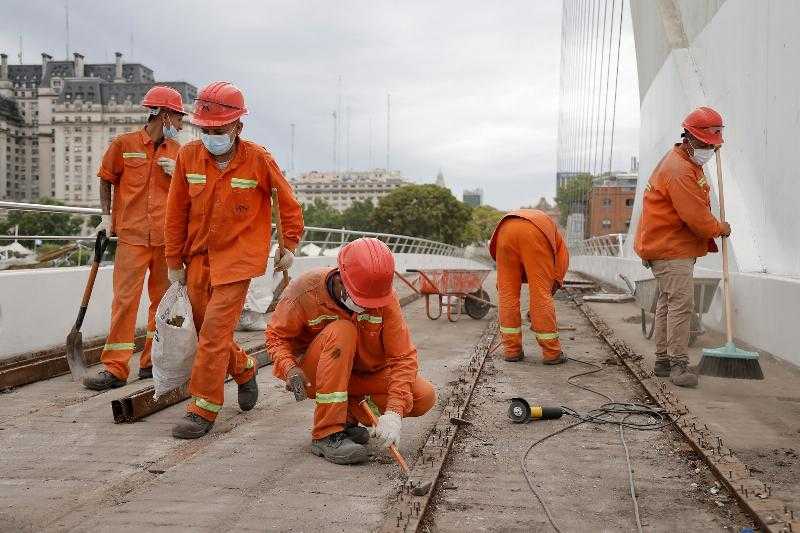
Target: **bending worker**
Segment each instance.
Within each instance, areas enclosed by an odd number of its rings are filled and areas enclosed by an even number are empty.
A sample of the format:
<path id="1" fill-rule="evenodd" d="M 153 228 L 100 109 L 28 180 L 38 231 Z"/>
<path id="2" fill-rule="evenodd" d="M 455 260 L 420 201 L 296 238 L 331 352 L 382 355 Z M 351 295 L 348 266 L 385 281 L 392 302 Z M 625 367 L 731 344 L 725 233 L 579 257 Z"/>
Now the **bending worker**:
<path id="1" fill-rule="evenodd" d="M 653 171 L 644 192 L 642 216 L 635 236 L 635 250 L 645 266 L 652 269 L 659 291 L 655 319 L 656 360 L 654 371 L 657 376 L 668 377 L 677 386 L 697 386 L 698 377 L 688 370 L 688 346 L 694 305 L 693 270 L 697 258 L 718 250 L 713 238 L 730 235 L 731 230 L 729 225 L 716 219 L 711 212 L 710 189 L 702 168 L 723 142 L 722 134 L 723 118 L 714 110 L 708 107 L 700 107 L 689 114 L 683 121 L 683 141 L 670 149 Z"/>
<path id="2" fill-rule="evenodd" d="M 307 396 L 316 400 L 311 451 L 335 464 L 351 464 L 365 461 L 368 455 L 365 447 L 370 435 L 358 422 L 370 425 L 358 404 L 366 396 L 370 396 L 373 407 L 382 412 L 372 436 L 381 437 L 385 446 L 399 443 L 402 418 L 421 416 L 431 409 L 437 397 L 431 383 L 419 376 L 417 355 L 396 294 L 393 290 L 394 258 L 386 245 L 375 238 L 360 238 L 344 246 L 338 255 L 338 268 L 321 268 L 304 274 L 290 283 L 270 320 L 266 333 L 266 346 L 273 359 L 275 376 L 286 381 L 288 391 L 295 380 L 304 387 Z"/>
<path id="3" fill-rule="evenodd" d="M 276 271 L 288 269 L 303 231 L 303 221 L 301 208 L 274 159 L 263 147 L 239 138 L 243 127 L 240 117 L 246 113 L 244 98 L 238 87 L 226 82 L 215 82 L 202 89 L 197 97 L 191 121 L 202 129 L 201 140 L 189 143 L 181 149 L 169 193 L 165 228 L 166 256 L 170 282 L 186 283 L 199 339 L 189 385 L 191 397 L 186 416 L 172 429 L 176 438 L 197 438 L 209 432 L 222 406 L 226 375 L 230 374 L 238 384 L 238 404 L 243 411 L 252 409 L 258 398 L 255 361 L 247 356 L 234 340 L 234 330 L 242 310 L 250 279 L 264 274 L 269 252 L 272 214 L 271 189 L 277 187 L 284 240 L 287 248 L 283 256 L 276 258 Z"/>
<path id="4" fill-rule="evenodd" d="M 520 209 L 509 213 L 500 221 L 493 234 L 490 243 L 490 254 L 497 264 L 497 283 L 499 299 L 499 315 L 505 361 L 518 362 L 524 358 L 520 308 L 520 296 L 521 284 L 527 283 L 529 288 L 531 327 L 542 350 L 543 364 L 552 365 L 564 363 L 567 359 L 561 348 L 553 299 L 553 295 L 563 283 L 569 264 L 569 253 L 555 223 L 543 211 L 532 209 Z"/>
<path id="5" fill-rule="evenodd" d="M 129 361 L 133 353 L 136 321 L 145 274 L 149 272 L 148 281 L 149 309 L 145 345 L 140 359 L 139 378 L 152 378 L 151 348 L 155 325 L 154 317 L 158 305 L 168 286 L 167 271 L 164 255 L 164 222 L 167 196 L 179 146 L 175 139 L 181 129 L 184 110 L 180 93 L 170 87 L 154 86 L 146 94 L 140 104 L 150 109 L 147 123 L 142 130 L 122 134 L 114 139 L 104 155 L 99 172 L 102 215 L 98 231 L 105 230 L 107 236 L 118 235 L 113 276 L 113 296 L 109 334 L 101 356 L 104 369 L 98 374 L 84 378 L 84 387 L 95 390 L 103 390 L 124 386 L 129 373 Z"/>

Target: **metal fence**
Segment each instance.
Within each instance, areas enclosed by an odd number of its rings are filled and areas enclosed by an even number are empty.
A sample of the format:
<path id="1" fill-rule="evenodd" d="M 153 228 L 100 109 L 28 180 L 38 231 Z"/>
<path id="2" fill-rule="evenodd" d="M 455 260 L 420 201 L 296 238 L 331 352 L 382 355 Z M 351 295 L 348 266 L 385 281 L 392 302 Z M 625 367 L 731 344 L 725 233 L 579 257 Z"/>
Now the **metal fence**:
<path id="1" fill-rule="evenodd" d="M 405 253 L 435 255 L 454 257 L 464 257 L 464 248 L 422 238 L 392 234 L 329 228 L 306 227 L 298 251 L 299 255 L 311 256 L 336 255 L 340 247 L 349 242 L 362 237 L 374 237 L 384 242 L 395 253 Z M 0 201 L 0 209 L 56 213 L 65 213 L 88 216 L 102 214 L 99 208 L 89 208 Z M 81 236 L 34 235 L 0 235 L 0 241 L 92 241 L 96 238 L 91 235 Z M 274 243 L 275 231 L 272 236 Z"/>
<path id="2" fill-rule="evenodd" d="M 574 256 L 609 256 L 622 257 L 627 234 L 619 234 L 611 234 L 594 237 L 574 243 L 570 245 L 570 254 Z"/>

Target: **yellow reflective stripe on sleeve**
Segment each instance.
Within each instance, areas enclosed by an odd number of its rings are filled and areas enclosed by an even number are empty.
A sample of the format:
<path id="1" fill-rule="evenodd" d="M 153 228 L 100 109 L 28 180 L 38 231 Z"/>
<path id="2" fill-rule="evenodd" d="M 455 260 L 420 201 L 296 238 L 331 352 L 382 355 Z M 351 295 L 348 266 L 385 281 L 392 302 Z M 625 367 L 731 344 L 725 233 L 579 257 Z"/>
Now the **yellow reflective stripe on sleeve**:
<path id="1" fill-rule="evenodd" d="M 215 404 L 208 401 L 202 398 L 195 397 L 194 401 L 197 406 L 203 409 L 214 413 L 218 413 L 221 409 L 222 405 Z"/>
<path id="2" fill-rule="evenodd" d="M 122 159 L 137 158 L 146 159 L 147 157 L 146 153 L 138 152 L 123 152 L 122 157 L 124 158 Z"/>
<path id="3" fill-rule="evenodd" d="M 707 182 L 707 180 L 705 176 L 704 175 L 699 179 L 698 179 L 697 183 L 699 187 L 703 188 L 706 186 Z"/>
<path id="4" fill-rule="evenodd" d="M 360 314 L 362 315 L 358 315 L 358 321 L 366 321 L 373 324 L 381 324 L 382 322 L 382 317 L 369 315 L 367 314 Z"/>
<path id="5" fill-rule="evenodd" d="M 348 395 L 347 390 L 343 392 L 320 393 L 316 393 L 316 403 L 321 404 L 341 403 L 348 401 Z"/>
<path id="6" fill-rule="evenodd" d="M 520 334 L 522 331 L 521 327 L 502 327 L 501 325 L 500 329 L 501 333 L 508 334 Z"/>
<path id="7" fill-rule="evenodd" d="M 317 317 L 308 321 L 308 326 L 314 326 L 318 325 L 324 321 L 328 320 L 332 321 L 340 319 L 339 317 L 334 315 L 321 315 Z"/>
<path id="8" fill-rule="evenodd" d="M 249 357 L 248 356 L 248 361 L 246 367 L 246 369 L 250 369 L 254 367 L 255 365 L 255 363 L 253 359 Z"/>
<path id="9" fill-rule="evenodd" d="M 535 335 L 538 340 L 549 340 L 558 339 L 559 337 L 559 333 L 557 332 L 552 333 L 546 332 L 535 332 Z"/>
<path id="10" fill-rule="evenodd" d="M 206 175 L 194 173 L 190 173 L 185 175 L 189 184 L 206 184 Z"/>
<path id="11" fill-rule="evenodd" d="M 134 350 L 134 343 L 106 343 L 104 346 L 104 350 L 110 351 L 123 350 Z"/>
<path id="12" fill-rule="evenodd" d="M 257 184 L 258 184 L 257 180 L 241 178 L 231 178 L 231 187 L 236 188 L 247 189 L 256 188 Z"/>
<path id="13" fill-rule="evenodd" d="M 155 331 L 147 331 L 146 334 L 146 338 L 153 338 L 155 334 Z"/>
<path id="14" fill-rule="evenodd" d="M 645 191 L 649 192 L 653 190 L 653 189 L 652 185 L 648 182 L 648 183 L 645 188 Z"/>

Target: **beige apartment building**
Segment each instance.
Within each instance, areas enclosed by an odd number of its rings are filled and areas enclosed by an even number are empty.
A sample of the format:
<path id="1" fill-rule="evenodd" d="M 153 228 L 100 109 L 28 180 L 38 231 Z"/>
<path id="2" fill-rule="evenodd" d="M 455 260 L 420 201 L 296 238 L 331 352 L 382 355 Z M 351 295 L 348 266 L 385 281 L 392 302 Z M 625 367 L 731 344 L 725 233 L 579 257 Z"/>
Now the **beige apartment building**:
<path id="1" fill-rule="evenodd" d="M 344 211 L 356 201 L 370 200 L 375 206 L 380 199 L 399 187 L 410 184 L 407 180 L 403 179 L 399 171 L 389 171 L 381 169 L 375 169 L 370 171 L 332 172 L 323 172 L 313 171 L 289 180 L 293 187 L 297 198 L 302 204 L 311 204 L 317 199 L 323 200 L 339 211 Z"/>

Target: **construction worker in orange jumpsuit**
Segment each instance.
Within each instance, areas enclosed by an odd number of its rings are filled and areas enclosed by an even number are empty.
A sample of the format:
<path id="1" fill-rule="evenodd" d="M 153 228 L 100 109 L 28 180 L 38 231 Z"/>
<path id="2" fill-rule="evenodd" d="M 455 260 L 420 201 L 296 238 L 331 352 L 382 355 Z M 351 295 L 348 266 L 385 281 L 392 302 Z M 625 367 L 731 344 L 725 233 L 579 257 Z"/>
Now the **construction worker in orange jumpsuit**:
<path id="1" fill-rule="evenodd" d="M 167 269 L 164 254 L 164 222 L 167 196 L 179 146 L 175 139 L 181 129 L 184 110 L 180 92 L 165 86 L 154 86 L 146 94 L 140 104 L 149 110 L 148 122 L 142 130 L 122 134 L 114 139 L 104 155 L 98 174 L 100 178 L 101 222 L 97 229 L 118 237 L 113 274 L 113 294 L 110 331 L 101 356 L 104 369 L 96 375 L 88 376 L 83 381 L 84 386 L 93 390 L 103 390 L 124 386 L 130 373 L 128 365 L 133 353 L 136 322 L 145 274 L 149 272 L 148 281 L 149 307 L 145 346 L 140 358 L 139 379 L 152 378 L 151 348 L 155 325 L 154 317 L 158 305 L 168 286 Z"/>
<path id="2" fill-rule="evenodd" d="M 713 238 L 730 236 L 731 229 L 728 223 L 719 221 L 711 212 L 710 188 L 703 171 L 703 165 L 711 158 L 722 143 L 723 120 L 719 113 L 708 107 L 701 107 L 688 114 L 683 122 L 682 143 L 675 144 L 654 169 L 643 194 L 643 210 L 636 234 L 634 247 L 646 267 L 652 269 L 659 291 L 655 317 L 656 359 L 654 373 L 660 377 L 669 377 L 673 385 L 692 387 L 698 385 L 698 376 L 688 369 L 688 348 L 694 305 L 693 269 L 697 258 L 718 250 Z"/>
<path id="3" fill-rule="evenodd" d="M 265 273 L 270 246 L 272 213 L 271 192 L 274 187 L 278 192 L 279 212 L 286 249 L 282 255 L 276 254 L 275 269 L 280 272 L 289 268 L 304 228 L 301 207 L 276 162 L 265 148 L 240 138 L 243 125 L 240 119 L 247 112 L 242 92 L 229 82 L 215 82 L 202 89 L 197 96 L 191 121 L 202 129 L 201 139 L 187 144 L 180 150 L 169 194 L 165 227 L 166 257 L 170 282 L 186 284 L 198 335 L 198 345 L 189 384 L 191 398 L 186 416 L 172 428 L 173 437 L 189 439 L 201 437 L 210 431 L 224 401 L 224 383 L 227 375 L 231 375 L 238 385 L 238 404 L 243 411 L 253 409 L 258 397 L 255 363 L 234 340 L 234 331 L 242 310 L 250 280 Z"/>
<path id="4" fill-rule="evenodd" d="M 437 397 L 432 385 L 418 374 L 418 358 L 396 294 L 393 289 L 394 259 L 388 247 L 376 238 L 360 238 L 344 246 L 338 255 L 337 268 L 321 268 L 308 272 L 290 282 L 266 329 L 266 346 L 273 360 L 274 375 L 287 382 L 287 390 L 304 390 L 306 395 L 316 401 L 311 451 L 335 464 L 352 464 L 365 461 L 368 456 L 365 446 L 371 433 L 357 423 L 372 426 L 358 403 L 368 396 L 373 410 L 382 412 L 371 435 L 380 438 L 385 446 L 399 443 L 403 417 L 422 416 L 434 406 Z"/>
<path id="5" fill-rule="evenodd" d="M 561 349 L 553 296 L 563 282 L 569 263 L 569 253 L 556 225 L 546 213 L 533 209 L 520 209 L 509 213 L 498 223 L 490 242 L 490 253 L 497 263 L 497 283 L 499 299 L 499 315 L 505 361 L 520 362 L 524 357 L 522 337 L 520 302 L 521 284 L 527 283 L 529 288 L 531 327 L 543 354 L 543 363 L 549 365 L 560 364 L 568 360 Z"/>

